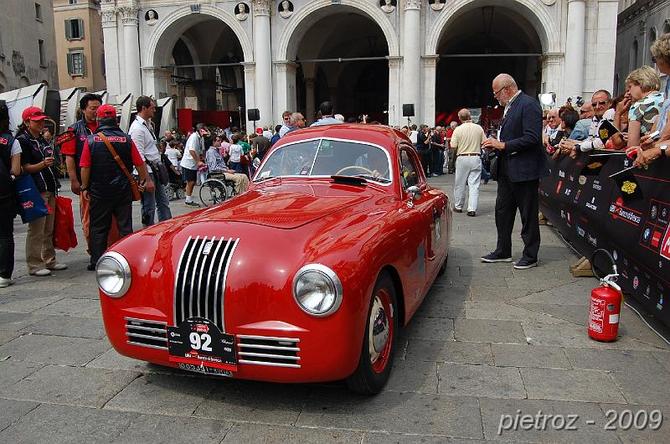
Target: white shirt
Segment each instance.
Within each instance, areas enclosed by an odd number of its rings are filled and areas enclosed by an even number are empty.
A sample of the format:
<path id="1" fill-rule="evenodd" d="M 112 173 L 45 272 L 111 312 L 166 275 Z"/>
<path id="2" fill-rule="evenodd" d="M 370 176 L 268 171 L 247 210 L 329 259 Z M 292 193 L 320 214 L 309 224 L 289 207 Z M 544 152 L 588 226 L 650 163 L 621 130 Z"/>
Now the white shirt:
<path id="1" fill-rule="evenodd" d="M 12 156 L 17 155 L 22 153 L 22 150 L 19 141 L 16 139 L 14 139 L 10 152 L 10 156 Z"/>
<path id="2" fill-rule="evenodd" d="M 279 134 L 280 138 L 284 136 L 284 135 L 292 128 L 284 124 L 281 128 L 280 127 Z"/>
<path id="3" fill-rule="evenodd" d="M 196 170 L 198 161 L 200 156 L 204 150 L 203 147 L 203 140 L 197 131 L 192 133 L 187 140 L 182 158 L 180 164 L 182 168 L 186 168 L 192 170 Z M 191 151 L 195 151 L 196 155 L 198 159 L 194 159 L 191 154 Z"/>
<path id="4" fill-rule="evenodd" d="M 594 149 L 604 149 L 604 144 L 602 140 L 599 136 L 599 129 L 601 124 L 606 120 L 613 122 L 615 114 L 615 110 L 611 108 L 606 110 L 601 119 L 595 116 L 593 117 L 589 131 L 589 136 L 586 140 L 579 142 L 580 150 L 584 152 L 593 150 Z"/>
<path id="5" fill-rule="evenodd" d="M 173 166 L 178 167 L 179 165 L 179 157 L 181 156 L 181 152 L 177 149 L 169 146 L 166 149 L 165 153 L 168 158 Z"/>
<path id="6" fill-rule="evenodd" d="M 150 128 L 151 128 L 150 124 L 146 122 L 143 118 L 137 115 L 130 127 L 129 133 L 139 152 L 143 159 L 152 162 L 160 162 L 161 157 L 155 136 Z M 149 164 L 146 165 L 149 172 L 152 172 Z"/>
<path id="7" fill-rule="evenodd" d="M 230 154 L 229 162 L 232 162 L 239 163 L 241 159 L 242 153 L 243 155 L 243 150 L 241 146 L 236 144 L 231 144 L 229 148 L 229 156 Z"/>
<path id="8" fill-rule="evenodd" d="M 414 130 L 413 129 L 410 133 L 409 137 L 411 142 L 415 145 L 417 143 L 418 131 Z"/>

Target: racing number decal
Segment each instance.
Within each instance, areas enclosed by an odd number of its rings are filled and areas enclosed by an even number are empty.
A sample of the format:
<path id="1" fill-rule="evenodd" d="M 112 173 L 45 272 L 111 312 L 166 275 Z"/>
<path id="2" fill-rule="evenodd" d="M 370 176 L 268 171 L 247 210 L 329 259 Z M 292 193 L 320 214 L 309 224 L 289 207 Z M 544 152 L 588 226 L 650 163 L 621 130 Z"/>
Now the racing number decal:
<path id="1" fill-rule="evenodd" d="M 192 349 L 196 350 L 200 350 L 208 352 L 212 352 L 211 343 L 211 336 L 207 333 L 191 332 L 189 336 L 190 345 Z"/>

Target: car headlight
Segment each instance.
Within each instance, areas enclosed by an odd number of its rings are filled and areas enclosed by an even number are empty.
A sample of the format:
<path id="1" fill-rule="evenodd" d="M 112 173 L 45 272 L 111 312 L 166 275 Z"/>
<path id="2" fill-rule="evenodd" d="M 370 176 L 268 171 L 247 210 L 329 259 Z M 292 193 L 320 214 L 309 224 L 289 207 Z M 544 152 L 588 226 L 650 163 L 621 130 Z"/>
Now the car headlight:
<path id="1" fill-rule="evenodd" d="M 114 298 L 121 298 L 128 290 L 131 283 L 131 276 L 130 267 L 127 261 L 121 254 L 112 251 L 106 253 L 98 260 L 96 268 L 96 277 L 99 288 L 105 294 Z"/>
<path id="2" fill-rule="evenodd" d="M 327 316 L 335 312 L 339 307 L 342 301 L 342 285 L 337 275 L 329 268 L 320 264 L 310 264 L 301 268 L 296 274 L 293 281 L 293 291 L 294 297 L 297 303 L 302 310 L 311 315 L 319 317 Z"/>

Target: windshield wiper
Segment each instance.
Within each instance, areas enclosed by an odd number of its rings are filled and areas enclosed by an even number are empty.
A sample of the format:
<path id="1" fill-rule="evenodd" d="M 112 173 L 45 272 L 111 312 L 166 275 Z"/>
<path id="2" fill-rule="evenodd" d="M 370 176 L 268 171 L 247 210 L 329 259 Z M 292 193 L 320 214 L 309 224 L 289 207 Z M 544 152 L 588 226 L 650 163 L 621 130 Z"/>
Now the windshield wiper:
<path id="1" fill-rule="evenodd" d="M 275 178 L 275 176 L 270 176 L 272 175 L 257 179 L 252 182 L 257 183 L 258 183 Z"/>
<path id="2" fill-rule="evenodd" d="M 362 179 L 374 181 L 382 183 L 390 183 L 391 181 L 392 180 L 381 177 L 377 177 L 370 175 L 360 174 L 353 177 L 363 178 Z"/>
<path id="3" fill-rule="evenodd" d="M 332 175 L 331 177 L 335 182 L 348 184 L 355 185 L 364 185 L 368 182 L 365 178 L 357 176 Z"/>

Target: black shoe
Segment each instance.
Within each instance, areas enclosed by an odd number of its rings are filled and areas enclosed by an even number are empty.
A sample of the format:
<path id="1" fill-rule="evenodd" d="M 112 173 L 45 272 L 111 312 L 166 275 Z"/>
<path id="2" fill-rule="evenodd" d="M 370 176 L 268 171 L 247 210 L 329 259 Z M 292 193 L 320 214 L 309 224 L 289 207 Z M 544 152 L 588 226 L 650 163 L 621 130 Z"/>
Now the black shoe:
<path id="1" fill-rule="evenodd" d="M 88 264 L 86 268 L 89 271 L 95 271 L 96 269 L 96 265 L 94 264 Z"/>
<path id="2" fill-rule="evenodd" d="M 474 217 L 476 216 L 476 212 L 474 211 L 468 211 L 467 214 L 467 216 Z"/>
<path id="3" fill-rule="evenodd" d="M 491 252 L 491 253 L 481 257 L 481 261 L 486 263 L 490 263 L 507 262 L 507 263 L 512 262 L 512 258 L 510 257 L 504 257 L 499 255 L 495 252 Z"/>
<path id="4" fill-rule="evenodd" d="M 533 260 L 525 258 L 521 258 L 521 259 L 515 262 L 514 264 L 514 268 L 517 269 L 522 270 L 531 268 L 539 266 L 537 260 Z"/>
<path id="5" fill-rule="evenodd" d="M 463 213 L 463 210 L 455 207 L 453 209 L 454 212 L 459 213 Z"/>

